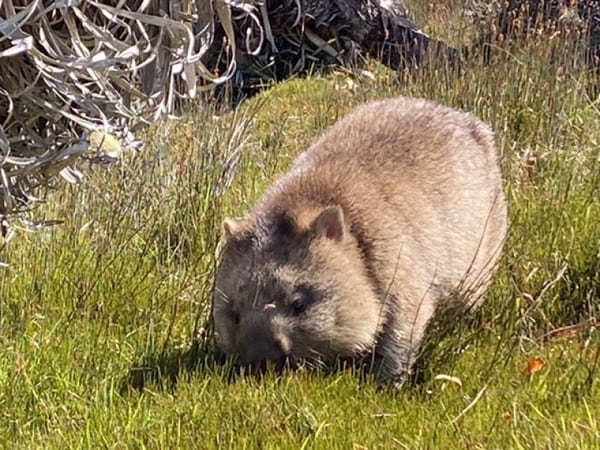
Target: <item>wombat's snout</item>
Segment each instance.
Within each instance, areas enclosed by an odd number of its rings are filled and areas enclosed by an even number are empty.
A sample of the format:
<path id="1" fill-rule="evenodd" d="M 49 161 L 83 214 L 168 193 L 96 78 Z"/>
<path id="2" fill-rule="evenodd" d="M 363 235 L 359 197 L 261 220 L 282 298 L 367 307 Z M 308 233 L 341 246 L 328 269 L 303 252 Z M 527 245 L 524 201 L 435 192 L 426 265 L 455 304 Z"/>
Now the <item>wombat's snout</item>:
<path id="1" fill-rule="evenodd" d="M 290 355 L 291 350 L 291 346 L 289 338 L 279 331 L 271 329 L 273 327 L 265 327 L 264 324 L 254 323 L 249 326 L 247 332 L 240 336 L 239 347 L 239 354 L 241 363 L 245 365 L 257 366 L 270 361 L 283 365 Z"/>

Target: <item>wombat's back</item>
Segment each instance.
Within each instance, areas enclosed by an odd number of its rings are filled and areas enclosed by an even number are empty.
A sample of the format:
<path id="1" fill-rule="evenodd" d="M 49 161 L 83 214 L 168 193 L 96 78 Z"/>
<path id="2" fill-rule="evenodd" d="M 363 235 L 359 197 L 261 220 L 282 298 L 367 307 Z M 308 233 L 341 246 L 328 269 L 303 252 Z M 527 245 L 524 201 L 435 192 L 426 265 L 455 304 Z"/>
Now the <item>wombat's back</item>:
<path id="1" fill-rule="evenodd" d="M 427 324 L 439 307 L 454 302 L 471 306 L 479 302 L 498 259 L 506 231 L 506 210 L 496 152 L 490 128 L 474 117 L 423 99 L 400 98 L 365 104 L 327 130 L 266 193 L 245 219 L 225 221 L 226 245 L 217 275 L 213 313 L 219 346 L 240 355 L 243 361 L 346 357 L 374 351 L 382 380 L 398 381 L 410 372 Z"/>
<path id="2" fill-rule="evenodd" d="M 285 175 L 257 208 L 260 212 L 275 205 L 286 207 L 300 215 L 302 209 L 314 203 L 320 205 L 341 204 L 351 227 L 363 243 L 365 255 L 382 286 L 391 284 L 418 285 L 418 289 L 437 289 L 442 297 L 455 293 L 457 287 L 469 294 L 465 299 L 471 303 L 479 300 L 499 255 L 506 232 L 506 206 L 503 194 L 497 153 L 490 128 L 476 117 L 427 100 L 400 97 L 366 104 L 336 123 L 295 161 L 291 171 Z"/>

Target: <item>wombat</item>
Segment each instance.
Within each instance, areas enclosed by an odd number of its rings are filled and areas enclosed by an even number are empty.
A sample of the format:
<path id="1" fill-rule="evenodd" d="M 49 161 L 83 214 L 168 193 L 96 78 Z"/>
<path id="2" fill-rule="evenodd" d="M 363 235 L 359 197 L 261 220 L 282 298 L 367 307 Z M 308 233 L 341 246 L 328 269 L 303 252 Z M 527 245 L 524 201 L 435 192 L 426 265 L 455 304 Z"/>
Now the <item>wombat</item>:
<path id="1" fill-rule="evenodd" d="M 428 323 L 438 309 L 458 304 L 469 310 L 480 304 L 499 257 L 507 229 L 507 214 L 496 150 L 490 128 L 475 117 L 424 99 L 397 98 L 367 103 L 329 128 L 264 195 L 245 218 L 224 221 L 224 243 L 215 283 L 213 314 L 217 343 L 224 351 L 235 353 L 245 365 L 265 361 L 312 361 L 320 363 L 337 358 L 355 358 L 373 354 L 379 379 L 394 383 L 402 381 L 410 374 Z"/>

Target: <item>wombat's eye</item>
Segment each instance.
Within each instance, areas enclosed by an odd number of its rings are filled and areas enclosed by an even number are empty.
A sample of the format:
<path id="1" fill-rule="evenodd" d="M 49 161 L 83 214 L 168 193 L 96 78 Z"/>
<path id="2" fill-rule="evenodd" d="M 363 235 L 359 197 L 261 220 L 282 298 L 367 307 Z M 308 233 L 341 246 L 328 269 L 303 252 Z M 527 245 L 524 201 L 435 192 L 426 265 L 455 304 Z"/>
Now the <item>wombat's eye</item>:
<path id="1" fill-rule="evenodd" d="M 307 307 L 307 303 L 301 298 L 296 299 L 292 304 L 292 310 L 294 314 L 295 315 L 299 315 L 303 313 L 306 309 Z"/>
<path id="2" fill-rule="evenodd" d="M 230 313 L 230 317 L 232 321 L 235 325 L 238 325 L 240 322 L 240 315 L 238 312 L 232 311 Z"/>
<path id="3" fill-rule="evenodd" d="M 294 315 L 300 315 L 312 304 L 314 300 L 314 296 L 313 292 L 311 288 L 305 285 L 300 285 L 297 289 L 297 291 L 293 298 L 291 306 L 292 311 Z"/>

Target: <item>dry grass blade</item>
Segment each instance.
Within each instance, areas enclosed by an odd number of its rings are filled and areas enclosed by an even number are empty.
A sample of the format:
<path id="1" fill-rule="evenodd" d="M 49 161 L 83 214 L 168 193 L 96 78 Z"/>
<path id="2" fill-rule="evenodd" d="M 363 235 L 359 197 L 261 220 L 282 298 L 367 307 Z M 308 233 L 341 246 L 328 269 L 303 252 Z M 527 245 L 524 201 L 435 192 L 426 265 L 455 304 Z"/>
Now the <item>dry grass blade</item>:
<path id="1" fill-rule="evenodd" d="M 117 158 L 121 150 L 140 147 L 134 136 L 139 127 L 165 114 L 172 114 L 183 100 L 195 97 L 198 88 L 209 88 L 230 78 L 235 72 L 236 29 L 233 24 L 234 19 L 250 18 L 247 36 L 259 36 L 258 46 L 262 46 L 263 30 L 253 1 L 239 2 L 216 0 L 211 2 L 144 0 L 127 2 L 66 0 L 46 1 L 4 0 L 0 4 L 0 220 L 6 224 L 28 208 L 37 191 L 50 183 L 56 174 L 70 182 L 78 182 L 82 175 L 74 166 L 83 158 L 89 161 L 106 163 Z M 95 133 L 105 137 L 117 151 L 108 152 L 89 137 Z M 225 70 L 220 71 L 220 62 L 211 57 L 218 52 L 229 55 Z M 217 21 L 226 34 L 226 40 L 217 35 Z M 5 238 L 10 225 L 2 227 Z"/>

